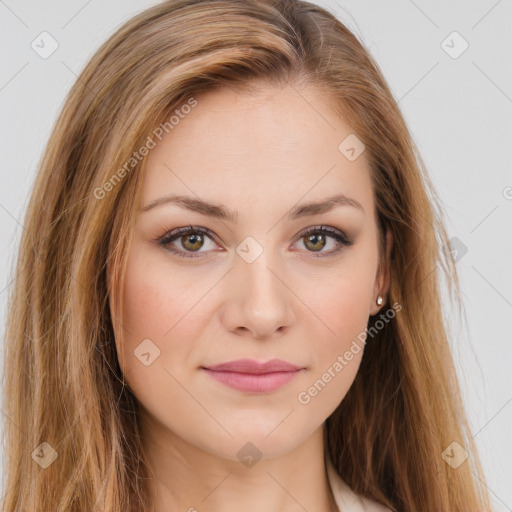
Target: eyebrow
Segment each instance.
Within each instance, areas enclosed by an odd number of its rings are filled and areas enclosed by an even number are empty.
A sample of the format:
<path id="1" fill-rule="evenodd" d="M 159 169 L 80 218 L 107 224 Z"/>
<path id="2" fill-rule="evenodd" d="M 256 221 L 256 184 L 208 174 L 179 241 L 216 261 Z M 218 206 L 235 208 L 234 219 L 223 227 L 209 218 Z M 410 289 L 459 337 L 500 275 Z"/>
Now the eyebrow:
<path id="1" fill-rule="evenodd" d="M 231 210 L 224 205 L 211 203 L 194 197 L 179 195 L 169 195 L 157 199 L 145 205 L 141 211 L 145 212 L 162 205 L 173 204 L 185 209 L 207 216 L 236 223 L 238 218 L 238 212 Z M 294 220 L 305 217 L 326 213 L 339 206 L 349 206 L 359 210 L 365 215 L 364 207 L 357 201 L 342 194 L 338 194 L 317 202 L 311 202 L 296 206 L 290 210 L 286 216 L 287 220 Z"/>

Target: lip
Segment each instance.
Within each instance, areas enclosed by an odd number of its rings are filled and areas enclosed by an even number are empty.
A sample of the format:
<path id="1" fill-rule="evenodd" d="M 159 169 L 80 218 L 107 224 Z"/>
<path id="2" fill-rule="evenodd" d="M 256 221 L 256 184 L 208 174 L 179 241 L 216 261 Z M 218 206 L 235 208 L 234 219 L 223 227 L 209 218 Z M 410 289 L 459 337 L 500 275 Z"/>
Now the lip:
<path id="1" fill-rule="evenodd" d="M 299 374 L 303 367 L 281 360 L 275 359 L 261 363 L 255 360 L 247 359 L 240 359 L 213 366 L 201 367 L 201 369 L 211 377 L 221 383 L 229 387 L 242 391 L 252 393 L 268 393 L 280 388 L 290 381 Z"/>

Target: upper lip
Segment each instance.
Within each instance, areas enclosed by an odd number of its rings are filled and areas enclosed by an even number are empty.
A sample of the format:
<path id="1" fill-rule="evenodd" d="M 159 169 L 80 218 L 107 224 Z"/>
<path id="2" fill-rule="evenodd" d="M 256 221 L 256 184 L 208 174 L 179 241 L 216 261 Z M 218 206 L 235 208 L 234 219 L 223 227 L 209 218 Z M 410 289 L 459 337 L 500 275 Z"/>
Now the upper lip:
<path id="1" fill-rule="evenodd" d="M 264 374 L 278 372 L 291 372 L 301 370 L 303 367 L 278 359 L 274 359 L 264 362 L 260 362 L 250 359 L 239 359 L 212 366 L 205 366 L 204 368 L 209 370 L 253 374 Z"/>

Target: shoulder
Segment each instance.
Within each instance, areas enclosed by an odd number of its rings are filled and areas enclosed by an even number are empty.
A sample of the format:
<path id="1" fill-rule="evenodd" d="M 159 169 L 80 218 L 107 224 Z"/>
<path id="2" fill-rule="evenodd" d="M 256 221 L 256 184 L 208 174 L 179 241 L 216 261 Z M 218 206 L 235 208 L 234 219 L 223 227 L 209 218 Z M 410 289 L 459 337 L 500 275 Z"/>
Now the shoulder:
<path id="1" fill-rule="evenodd" d="M 355 493 L 341 478 L 334 467 L 328 455 L 326 455 L 326 465 L 328 478 L 336 503 L 341 511 L 345 512 L 392 512 L 389 508 L 375 501 Z"/>

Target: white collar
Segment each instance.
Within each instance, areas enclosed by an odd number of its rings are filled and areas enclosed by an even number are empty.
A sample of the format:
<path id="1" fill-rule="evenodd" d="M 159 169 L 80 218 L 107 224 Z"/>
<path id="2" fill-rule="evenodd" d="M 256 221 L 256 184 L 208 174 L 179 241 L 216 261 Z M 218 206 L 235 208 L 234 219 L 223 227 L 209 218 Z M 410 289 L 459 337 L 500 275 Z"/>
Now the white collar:
<path id="1" fill-rule="evenodd" d="M 328 480 L 331 487 L 336 504 L 341 512 L 391 512 L 389 508 L 370 499 L 357 494 L 344 482 L 333 465 L 330 455 L 327 453 L 325 457 Z"/>

